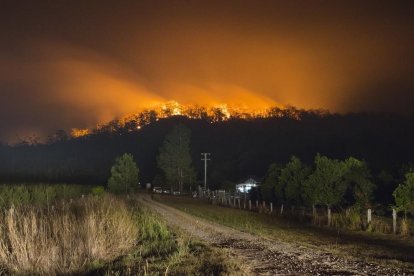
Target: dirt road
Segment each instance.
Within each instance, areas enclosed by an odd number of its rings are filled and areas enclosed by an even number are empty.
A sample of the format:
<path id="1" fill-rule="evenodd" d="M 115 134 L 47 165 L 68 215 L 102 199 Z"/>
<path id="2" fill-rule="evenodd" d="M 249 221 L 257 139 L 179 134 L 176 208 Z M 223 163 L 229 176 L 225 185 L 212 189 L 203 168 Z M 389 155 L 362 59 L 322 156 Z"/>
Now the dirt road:
<path id="1" fill-rule="evenodd" d="M 245 265 L 249 270 L 249 274 L 264 275 L 412 275 L 402 270 L 385 267 L 377 264 L 356 260 L 340 258 L 328 252 L 313 249 L 294 244 L 271 240 L 262 238 L 218 224 L 195 217 L 181 211 L 154 201 L 148 196 L 144 196 L 139 199 L 145 206 L 158 213 L 165 219 L 170 226 L 178 228 L 192 236 L 212 246 L 229 250 L 232 255 L 242 260 Z"/>

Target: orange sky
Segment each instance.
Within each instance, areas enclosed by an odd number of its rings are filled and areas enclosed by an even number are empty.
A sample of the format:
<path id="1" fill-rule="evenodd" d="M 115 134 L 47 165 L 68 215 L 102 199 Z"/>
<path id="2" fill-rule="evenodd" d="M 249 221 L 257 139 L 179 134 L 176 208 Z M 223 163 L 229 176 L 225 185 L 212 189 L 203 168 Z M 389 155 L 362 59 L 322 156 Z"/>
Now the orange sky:
<path id="1" fill-rule="evenodd" d="M 4 42 L 0 46 L 0 117 L 1 139 L 11 139 L 33 132 L 44 133 L 59 128 L 88 127 L 124 114 L 171 100 L 183 103 L 215 105 L 225 103 L 256 109 L 277 104 L 292 105 L 302 108 L 322 108 L 337 112 L 362 111 L 384 111 L 413 112 L 414 30 L 412 0 L 393 3 L 389 1 L 348 1 L 341 3 L 334 1 L 128 1 L 33 1 L 6 1 L 0 11 L 0 34 Z"/>

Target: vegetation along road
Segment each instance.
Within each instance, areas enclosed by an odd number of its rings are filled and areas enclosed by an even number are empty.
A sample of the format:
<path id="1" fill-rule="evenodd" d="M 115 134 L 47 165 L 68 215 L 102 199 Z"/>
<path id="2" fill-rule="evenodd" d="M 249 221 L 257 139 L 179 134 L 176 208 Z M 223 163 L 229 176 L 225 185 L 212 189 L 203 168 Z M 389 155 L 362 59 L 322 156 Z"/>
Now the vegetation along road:
<path id="1" fill-rule="evenodd" d="M 402 268 L 393 268 L 374 263 L 349 258 L 339 257 L 329 252 L 292 243 L 261 237 L 247 233 L 222 225 L 196 217 L 171 207 L 152 200 L 150 196 L 143 196 L 139 199 L 143 204 L 161 215 L 171 227 L 177 228 L 202 241 L 212 246 L 228 250 L 231 256 L 238 260 L 244 271 L 249 274 L 270 275 L 411 275 L 412 271 L 406 271 Z"/>

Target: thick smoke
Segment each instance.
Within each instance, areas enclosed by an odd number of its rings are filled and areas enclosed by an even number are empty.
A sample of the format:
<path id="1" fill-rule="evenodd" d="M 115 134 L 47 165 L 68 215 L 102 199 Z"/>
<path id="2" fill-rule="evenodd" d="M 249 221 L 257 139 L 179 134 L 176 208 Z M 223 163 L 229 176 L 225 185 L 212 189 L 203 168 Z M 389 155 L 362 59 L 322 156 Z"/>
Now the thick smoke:
<path id="1" fill-rule="evenodd" d="M 410 100 L 414 86 L 411 80 L 414 73 L 414 26 L 412 14 L 413 6 L 412 1 L 394 3 L 378 1 L 373 5 L 348 0 L 345 6 L 336 2 L 280 1 L 210 1 L 203 3 L 196 1 L 121 1 L 92 1 L 5 1 L 0 12 L 0 35 L 5 43 L 0 43 L 0 139 L 14 140 L 32 133 L 44 134 L 53 130 L 95 126 L 95 124 L 170 100 L 186 103 L 213 105 L 227 103 L 255 109 L 278 104 L 297 106 L 303 108 L 322 108 L 337 112 L 362 111 L 385 111 L 411 113 L 414 109 Z"/>

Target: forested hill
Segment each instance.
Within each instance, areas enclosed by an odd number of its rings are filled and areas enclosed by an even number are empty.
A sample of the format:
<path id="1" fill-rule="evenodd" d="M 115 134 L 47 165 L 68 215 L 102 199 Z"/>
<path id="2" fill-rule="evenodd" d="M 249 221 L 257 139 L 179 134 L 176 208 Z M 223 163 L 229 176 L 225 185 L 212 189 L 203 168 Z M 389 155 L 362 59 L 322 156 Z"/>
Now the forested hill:
<path id="1" fill-rule="evenodd" d="M 414 119 L 395 115 L 373 114 L 350 114 L 346 115 L 304 116 L 299 120 L 285 117 L 279 118 L 231 119 L 220 122 L 212 122 L 200 119 L 191 119 L 181 116 L 174 116 L 155 121 L 137 130 L 129 132 L 118 131 L 97 133 L 74 139 L 64 139 L 46 144 L 10 146 L 0 146 L 0 173 L 1 181 L 19 180 L 30 181 L 58 181 L 84 183 L 106 183 L 110 170 L 115 158 L 125 152 L 133 153 L 140 170 L 141 183 L 151 182 L 156 172 L 156 156 L 165 136 L 173 126 L 181 123 L 192 129 L 191 148 L 194 166 L 202 179 L 203 165 L 200 159 L 200 152 L 210 152 L 212 161 L 209 162 L 209 176 L 211 185 L 217 186 L 224 180 L 236 181 L 248 175 L 264 176 L 270 163 L 286 163 L 291 155 L 296 155 L 310 165 L 316 152 L 335 158 L 343 158 L 352 156 L 365 160 L 375 174 L 384 169 L 396 174 L 403 164 L 414 160 Z"/>

